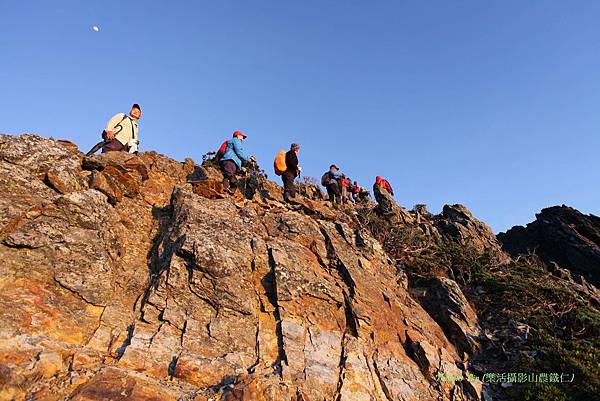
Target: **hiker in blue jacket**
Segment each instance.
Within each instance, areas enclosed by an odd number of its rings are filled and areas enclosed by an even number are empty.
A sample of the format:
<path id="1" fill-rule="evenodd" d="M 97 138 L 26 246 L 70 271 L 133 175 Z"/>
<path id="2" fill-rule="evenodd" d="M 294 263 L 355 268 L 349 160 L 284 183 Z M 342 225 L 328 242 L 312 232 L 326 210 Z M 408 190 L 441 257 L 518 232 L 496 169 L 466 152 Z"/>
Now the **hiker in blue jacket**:
<path id="1" fill-rule="evenodd" d="M 322 180 L 322 184 L 326 187 L 329 199 L 333 203 L 341 203 L 341 181 L 343 174 L 335 164 L 332 164 L 328 172 L 323 175 Z"/>
<path id="2" fill-rule="evenodd" d="M 247 162 L 249 158 L 244 151 L 242 143 L 246 138 L 247 136 L 240 131 L 235 131 L 233 134 L 233 138 L 227 144 L 226 150 L 223 156 L 221 157 L 220 162 L 221 169 L 224 176 L 223 183 L 223 190 L 230 194 L 233 194 L 237 183 L 236 173 L 243 171 L 243 164 Z M 234 190 L 230 189 L 234 186 Z"/>

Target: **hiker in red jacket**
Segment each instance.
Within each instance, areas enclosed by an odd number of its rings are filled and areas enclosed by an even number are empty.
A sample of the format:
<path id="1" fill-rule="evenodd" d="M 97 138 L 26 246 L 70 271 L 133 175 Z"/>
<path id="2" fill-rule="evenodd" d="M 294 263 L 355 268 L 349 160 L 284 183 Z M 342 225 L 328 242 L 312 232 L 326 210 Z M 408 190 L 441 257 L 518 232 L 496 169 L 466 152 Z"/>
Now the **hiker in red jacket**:
<path id="1" fill-rule="evenodd" d="M 376 188 L 382 188 L 386 190 L 387 192 L 393 196 L 394 194 L 393 190 L 391 186 L 388 181 L 384 179 L 380 176 L 376 176 L 376 181 L 373 187 L 374 192 L 375 192 Z"/>
<path id="2" fill-rule="evenodd" d="M 393 195 L 393 190 L 390 185 L 388 181 L 377 175 L 373 188 L 374 195 L 378 204 L 379 210 L 385 215 L 392 213 L 394 201 L 392 197 Z"/>
<path id="3" fill-rule="evenodd" d="M 358 196 L 360 192 L 360 188 L 361 189 L 357 182 L 358 181 L 354 181 L 351 187 L 352 200 L 356 203 L 358 202 Z"/>
<path id="4" fill-rule="evenodd" d="M 341 192 L 342 202 L 343 204 L 351 202 L 350 201 L 349 196 L 350 184 L 350 180 L 344 175 L 342 175 L 341 184 Z"/>

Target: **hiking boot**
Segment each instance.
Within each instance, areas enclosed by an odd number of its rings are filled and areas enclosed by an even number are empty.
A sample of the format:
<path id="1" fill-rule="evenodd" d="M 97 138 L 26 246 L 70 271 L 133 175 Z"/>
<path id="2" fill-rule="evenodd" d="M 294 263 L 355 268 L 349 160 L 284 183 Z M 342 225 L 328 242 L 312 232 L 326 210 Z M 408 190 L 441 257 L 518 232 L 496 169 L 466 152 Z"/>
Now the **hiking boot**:
<path id="1" fill-rule="evenodd" d="M 235 186 L 232 191 L 231 186 L 231 184 L 229 180 L 228 179 L 224 179 L 223 182 L 223 192 L 230 195 L 234 195 L 235 191 Z"/>
<path id="2" fill-rule="evenodd" d="M 284 191 L 283 194 L 283 199 L 285 203 L 289 203 L 290 202 L 289 195 L 287 191 Z"/>

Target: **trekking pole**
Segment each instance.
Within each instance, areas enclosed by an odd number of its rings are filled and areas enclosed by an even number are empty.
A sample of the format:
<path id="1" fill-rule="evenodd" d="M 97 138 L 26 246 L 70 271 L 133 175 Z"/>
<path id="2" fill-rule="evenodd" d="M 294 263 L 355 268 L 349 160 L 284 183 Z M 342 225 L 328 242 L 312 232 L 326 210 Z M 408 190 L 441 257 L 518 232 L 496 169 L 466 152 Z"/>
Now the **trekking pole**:
<path id="1" fill-rule="evenodd" d="M 259 173 L 259 168 L 256 162 L 253 163 L 253 168 L 252 172 L 253 176 L 256 182 L 257 190 L 262 194 L 264 188 L 263 185 L 261 178 L 262 178 L 260 174 Z"/>
<path id="2" fill-rule="evenodd" d="M 94 154 L 101 148 L 105 146 L 105 145 L 109 143 L 109 141 L 107 141 L 103 140 L 103 141 L 97 143 L 91 150 L 86 153 L 86 157 L 92 156 Z"/>

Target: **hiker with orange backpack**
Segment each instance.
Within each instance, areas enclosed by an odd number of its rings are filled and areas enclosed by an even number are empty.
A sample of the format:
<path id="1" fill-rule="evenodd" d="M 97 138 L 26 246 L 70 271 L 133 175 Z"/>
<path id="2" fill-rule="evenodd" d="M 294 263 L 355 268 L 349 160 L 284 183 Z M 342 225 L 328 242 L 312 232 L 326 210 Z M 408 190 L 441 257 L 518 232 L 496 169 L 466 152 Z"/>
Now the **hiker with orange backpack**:
<path id="1" fill-rule="evenodd" d="M 295 178 L 299 176 L 301 172 L 301 168 L 298 164 L 298 155 L 300 146 L 296 143 L 292 143 L 290 149 L 286 154 L 285 160 L 286 162 L 286 170 L 282 173 L 282 178 L 284 185 L 284 190 L 283 195 L 285 202 L 289 202 L 289 197 L 295 198 L 296 194 L 296 189 L 294 183 Z"/>
<path id="2" fill-rule="evenodd" d="M 249 158 L 244 151 L 242 142 L 248 137 L 240 131 L 235 131 L 231 140 L 227 141 L 227 143 L 225 151 L 219 162 L 224 177 L 223 180 L 223 190 L 229 194 L 233 194 L 237 184 L 237 179 L 236 174 L 245 170 L 244 169 L 243 164 L 248 162 L 248 160 L 253 159 L 253 157 Z M 233 186 L 234 190 L 230 190 Z"/>
<path id="3" fill-rule="evenodd" d="M 301 167 L 298 166 L 298 154 L 300 146 L 296 142 L 290 145 L 290 150 L 286 152 L 282 150 L 278 154 L 274 162 L 275 175 L 281 175 L 284 187 L 283 197 L 285 202 L 290 202 L 290 197 L 295 198 L 296 194 L 296 190 L 294 182 L 295 178 L 299 176 L 301 172 Z"/>

